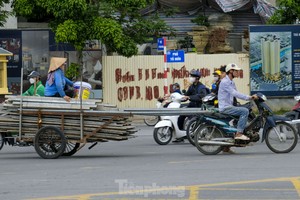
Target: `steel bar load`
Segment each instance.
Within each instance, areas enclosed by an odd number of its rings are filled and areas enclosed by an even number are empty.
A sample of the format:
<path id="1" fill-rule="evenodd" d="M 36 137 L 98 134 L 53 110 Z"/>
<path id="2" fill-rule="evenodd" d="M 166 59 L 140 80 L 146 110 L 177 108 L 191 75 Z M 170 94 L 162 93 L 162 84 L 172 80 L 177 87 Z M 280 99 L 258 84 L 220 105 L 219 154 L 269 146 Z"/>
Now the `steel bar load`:
<path id="1" fill-rule="evenodd" d="M 6 101 L 0 106 L 0 133 L 9 133 L 12 135 L 19 135 L 19 115 L 22 114 L 22 139 L 27 140 L 33 139 L 39 129 L 45 126 L 54 126 L 60 128 L 63 132 L 68 140 L 75 140 L 81 142 L 105 142 L 109 140 L 126 140 L 133 137 L 136 131 L 135 127 L 131 125 L 130 113 L 119 111 L 115 106 L 108 104 L 104 104 L 99 100 L 82 100 L 82 109 L 80 109 L 80 100 L 72 99 L 70 103 L 61 98 L 49 97 L 32 97 L 6 96 Z M 83 127 L 84 137 L 81 139 L 80 132 L 80 115 L 83 114 Z M 20 100 L 22 97 L 22 113 L 20 113 Z M 84 113 L 85 111 L 94 112 L 93 114 Z"/>

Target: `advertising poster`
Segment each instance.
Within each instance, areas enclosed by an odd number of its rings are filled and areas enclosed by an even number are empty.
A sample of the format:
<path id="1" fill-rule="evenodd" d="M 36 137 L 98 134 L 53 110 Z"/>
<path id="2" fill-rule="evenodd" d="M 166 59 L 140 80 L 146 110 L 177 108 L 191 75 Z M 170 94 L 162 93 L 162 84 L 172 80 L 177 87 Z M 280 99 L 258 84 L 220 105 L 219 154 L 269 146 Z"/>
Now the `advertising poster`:
<path id="1" fill-rule="evenodd" d="M 20 81 L 22 62 L 22 56 L 21 50 L 22 46 L 21 44 L 22 40 L 21 35 L 21 31 L 17 30 L 1 30 L 0 33 L 0 47 L 12 53 L 14 55 L 12 56 L 8 56 L 7 59 L 8 59 L 7 68 L 8 84 L 9 92 L 16 94 L 20 91 Z"/>
<path id="2" fill-rule="evenodd" d="M 251 94 L 261 92 L 268 96 L 293 96 L 296 94 L 300 93 L 300 25 L 266 25 L 264 26 L 250 26 L 249 29 L 250 42 L 249 40 L 250 50 L 249 54 L 250 72 L 250 86 Z"/>

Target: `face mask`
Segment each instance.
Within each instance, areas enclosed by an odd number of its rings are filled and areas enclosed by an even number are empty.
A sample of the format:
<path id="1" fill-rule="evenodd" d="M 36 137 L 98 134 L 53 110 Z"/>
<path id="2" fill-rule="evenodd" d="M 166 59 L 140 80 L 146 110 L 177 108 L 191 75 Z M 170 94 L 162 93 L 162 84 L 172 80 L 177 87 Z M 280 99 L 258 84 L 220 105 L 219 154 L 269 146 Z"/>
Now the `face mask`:
<path id="1" fill-rule="evenodd" d="M 34 78 L 30 78 L 29 80 L 30 84 L 34 84 L 35 83 L 35 79 Z"/>
<path id="2" fill-rule="evenodd" d="M 219 77 L 214 77 L 214 82 L 217 82 L 219 79 Z"/>
<path id="3" fill-rule="evenodd" d="M 195 77 L 189 77 L 189 81 L 190 83 L 194 83 L 196 79 Z"/>

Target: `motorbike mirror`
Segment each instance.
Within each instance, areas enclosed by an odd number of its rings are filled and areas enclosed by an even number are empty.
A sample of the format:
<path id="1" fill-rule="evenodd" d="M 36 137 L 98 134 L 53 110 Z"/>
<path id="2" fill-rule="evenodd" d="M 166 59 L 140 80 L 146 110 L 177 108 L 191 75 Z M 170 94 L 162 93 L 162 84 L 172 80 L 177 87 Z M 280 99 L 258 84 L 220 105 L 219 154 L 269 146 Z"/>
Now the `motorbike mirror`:
<path id="1" fill-rule="evenodd" d="M 300 101 L 300 94 L 299 94 L 294 97 L 294 98 L 296 101 Z"/>
<path id="2" fill-rule="evenodd" d="M 260 101 L 266 101 L 267 99 L 267 98 L 264 94 L 260 93 L 255 94 L 258 96 Z"/>
<path id="3" fill-rule="evenodd" d="M 212 93 L 211 93 L 207 95 L 202 98 L 202 101 L 205 102 L 211 101 L 216 99 L 216 95 Z"/>

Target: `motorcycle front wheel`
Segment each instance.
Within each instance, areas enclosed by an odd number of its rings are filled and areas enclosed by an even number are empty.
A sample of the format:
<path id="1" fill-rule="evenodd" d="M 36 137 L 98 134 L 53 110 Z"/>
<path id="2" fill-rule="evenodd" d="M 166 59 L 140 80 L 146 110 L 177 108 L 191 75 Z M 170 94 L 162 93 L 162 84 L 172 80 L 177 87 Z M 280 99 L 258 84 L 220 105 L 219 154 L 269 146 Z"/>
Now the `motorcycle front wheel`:
<path id="1" fill-rule="evenodd" d="M 194 146 L 195 146 L 194 138 L 194 134 L 195 126 L 197 122 L 197 118 L 195 117 L 196 118 L 192 118 L 189 122 L 187 126 L 186 133 L 187 138 L 190 143 Z"/>
<path id="2" fill-rule="evenodd" d="M 207 145 L 199 144 L 199 141 L 202 140 L 209 141 L 215 138 L 222 138 L 224 137 L 222 132 L 216 127 L 211 125 L 205 124 L 203 124 L 194 131 L 194 141 L 195 145 L 200 152 L 206 155 L 215 155 L 222 151 L 224 147 L 219 145 Z"/>
<path id="3" fill-rule="evenodd" d="M 172 139 L 172 128 L 168 127 L 158 127 L 160 128 L 155 128 L 153 134 L 154 139 L 157 144 L 162 145 L 167 145 Z"/>
<path id="4" fill-rule="evenodd" d="M 271 151 L 275 153 L 288 153 L 294 149 L 297 144 L 298 140 L 298 136 L 293 126 L 285 122 L 276 122 L 276 126 L 269 129 L 266 134 L 266 144 Z"/>

